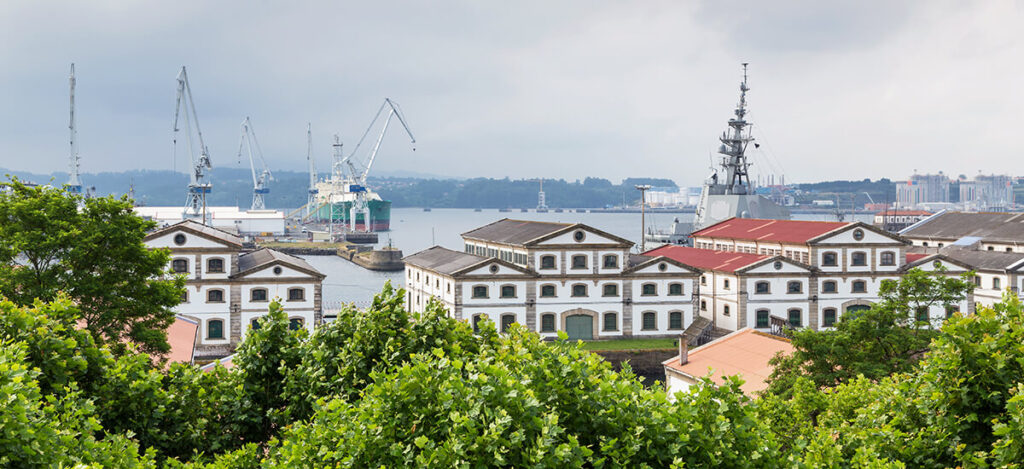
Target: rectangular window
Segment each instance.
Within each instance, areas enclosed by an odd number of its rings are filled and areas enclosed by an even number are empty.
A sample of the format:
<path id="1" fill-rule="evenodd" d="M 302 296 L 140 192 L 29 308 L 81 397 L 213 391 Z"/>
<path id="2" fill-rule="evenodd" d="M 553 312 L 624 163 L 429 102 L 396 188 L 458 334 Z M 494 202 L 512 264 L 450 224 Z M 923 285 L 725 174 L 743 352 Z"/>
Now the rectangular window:
<path id="1" fill-rule="evenodd" d="M 867 266 L 867 257 L 866 253 L 862 252 L 854 252 L 851 256 L 851 266 Z"/>
<path id="2" fill-rule="evenodd" d="M 540 269 L 556 269 L 556 261 L 555 256 L 551 255 L 546 255 L 541 257 L 541 264 Z"/>
<path id="3" fill-rule="evenodd" d="M 603 268 L 617 268 L 618 266 L 617 260 L 617 256 L 613 255 L 605 255 L 603 259 Z"/>
<path id="4" fill-rule="evenodd" d="M 188 273 L 188 261 L 185 259 L 174 259 L 172 262 L 172 270 L 176 273 Z"/>
<path id="5" fill-rule="evenodd" d="M 556 287 L 553 285 L 542 285 L 541 288 L 540 296 L 545 298 L 550 297 L 556 297 Z"/>
<path id="6" fill-rule="evenodd" d="M 683 285 L 680 283 L 673 283 L 669 285 L 669 296 L 679 296 L 683 295 Z"/>
<path id="7" fill-rule="evenodd" d="M 822 284 L 822 293 L 837 293 L 837 283 L 834 281 L 824 281 Z"/>
<path id="8" fill-rule="evenodd" d="M 474 286 L 472 290 L 472 298 L 487 298 L 488 294 L 487 287 L 485 286 Z"/>
<path id="9" fill-rule="evenodd" d="M 304 289 L 300 288 L 292 288 L 288 290 L 288 301 L 300 301 L 304 300 Z"/>
<path id="10" fill-rule="evenodd" d="M 603 296 L 607 297 L 611 297 L 618 296 L 617 285 L 615 284 L 605 284 L 603 287 Z"/>
<path id="11" fill-rule="evenodd" d="M 657 286 L 651 283 L 647 283 L 642 285 L 642 296 L 657 296 Z"/>
<path id="12" fill-rule="evenodd" d="M 929 310 L 928 306 L 918 306 L 916 309 L 916 320 L 919 322 L 925 322 L 929 320 Z"/>
<path id="13" fill-rule="evenodd" d="M 756 310 L 756 328 L 767 328 L 770 326 L 769 319 L 769 310 Z"/>
<path id="14" fill-rule="evenodd" d="M 802 314 L 800 310 L 796 309 L 788 310 L 788 319 L 790 327 L 794 328 L 798 328 L 802 327 Z"/>
<path id="15" fill-rule="evenodd" d="M 831 308 L 828 308 L 823 311 L 823 327 L 831 327 L 835 325 L 836 319 L 837 314 L 835 309 Z"/>
<path id="16" fill-rule="evenodd" d="M 501 317 L 501 332 L 507 332 L 510 326 L 515 323 L 515 316 L 510 314 L 506 314 Z"/>
<path id="17" fill-rule="evenodd" d="M 644 312 L 642 318 L 642 330 L 654 330 L 657 328 L 656 323 L 656 313 L 652 312 Z"/>
<path id="18" fill-rule="evenodd" d="M 574 255 L 571 259 L 571 269 L 587 269 L 587 256 L 583 255 Z"/>
<path id="19" fill-rule="evenodd" d="M 723 308 L 723 312 L 724 316 L 729 316 L 731 315 L 730 306 L 728 305 L 724 305 Z"/>
<path id="20" fill-rule="evenodd" d="M 682 312 L 671 312 L 669 315 L 669 329 L 682 329 L 683 327 Z"/>
<path id="21" fill-rule="evenodd" d="M 837 254 L 834 252 L 825 252 L 822 256 L 822 266 L 838 266 L 837 258 Z"/>
<path id="22" fill-rule="evenodd" d="M 603 324 L 603 331 L 617 331 L 617 313 L 605 313 L 603 316 L 604 323 Z"/>
<path id="23" fill-rule="evenodd" d="M 555 314 L 543 314 L 542 317 L 541 332 L 555 332 Z"/>
<path id="24" fill-rule="evenodd" d="M 766 281 L 760 281 L 755 284 L 755 294 L 766 294 L 770 293 L 770 284 Z"/>
<path id="25" fill-rule="evenodd" d="M 501 298 L 516 298 L 516 290 L 515 286 L 507 285 L 501 287 Z"/>
<path id="26" fill-rule="evenodd" d="M 852 282 L 852 292 L 857 293 L 865 293 L 866 291 L 866 282 L 862 281 L 856 281 Z"/>

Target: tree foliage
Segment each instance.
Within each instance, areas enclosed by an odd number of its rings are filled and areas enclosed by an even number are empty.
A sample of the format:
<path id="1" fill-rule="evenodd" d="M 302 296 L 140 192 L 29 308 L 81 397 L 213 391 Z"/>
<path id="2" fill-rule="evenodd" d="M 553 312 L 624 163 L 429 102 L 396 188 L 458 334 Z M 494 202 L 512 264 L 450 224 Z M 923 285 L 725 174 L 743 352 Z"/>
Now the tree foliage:
<path id="1" fill-rule="evenodd" d="M 83 198 L 56 188 L 41 186 L 29 187 L 15 179 L 5 184 L 11 190 L 0 193 L 0 295 L 22 305 L 31 305 L 35 300 L 54 301 L 62 292 L 77 303 L 81 318 L 97 342 L 108 344 L 115 353 L 124 352 L 124 342 L 133 342 L 143 351 L 158 354 L 168 352 L 166 330 L 175 317 L 172 308 L 180 302 L 183 280 L 165 276 L 169 255 L 166 251 L 148 250 L 141 240 L 154 224 L 135 215 L 127 199 L 103 198 Z"/>
<path id="2" fill-rule="evenodd" d="M 958 305 L 973 288 L 973 273 L 967 273 L 958 278 L 949 276 L 942 270 L 932 273 L 913 268 L 898 281 L 883 280 L 879 294 L 882 299 L 868 310 L 848 314 L 830 330 L 799 330 L 791 332 L 794 351 L 791 355 L 774 357 L 771 362 L 774 367 L 768 392 L 788 396 L 798 378 L 805 377 L 819 387 L 832 387 L 860 376 L 875 380 L 900 372 L 908 371 L 928 348 L 929 344 L 938 334 L 938 323 L 932 320 L 918 320 L 917 311 L 936 305 Z"/>

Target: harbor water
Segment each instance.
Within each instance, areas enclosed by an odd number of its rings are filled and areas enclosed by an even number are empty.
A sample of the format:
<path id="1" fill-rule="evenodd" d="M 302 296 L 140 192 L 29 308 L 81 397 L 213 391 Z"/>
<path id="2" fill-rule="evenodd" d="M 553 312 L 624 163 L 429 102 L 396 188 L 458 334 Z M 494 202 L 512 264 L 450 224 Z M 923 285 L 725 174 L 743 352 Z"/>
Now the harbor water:
<path id="1" fill-rule="evenodd" d="M 396 208 L 391 211 L 391 231 L 380 234 L 380 243 L 378 247 L 390 244 L 407 255 L 438 245 L 455 250 L 462 250 L 462 233 L 504 218 L 569 223 L 583 223 L 640 244 L 641 232 L 641 215 L 637 213 L 584 213 L 569 211 L 558 213 L 551 211 L 546 213 L 488 210 L 478 212 L 471 209 L 434 209 L 428 212 L 418 208 Z M 324 309 L 337 309 L 342 303 L 354 303 L 360 307 L 366 307 L 389 279 L 397 287 L 403 286 L 402 272 L 377 272 L 367 270 L 336 256 L 300 256 L 326 275 L 323 286 Z M 693 214 L 681 213 L 646 213 L 647 226 L 656 229 L 669 229 L 675 217 L 684 222 L 692 221 Z M 818 214 L 794 214 L 794 219 L 805 220 L 835 221 L 835 216 Z M 871 215 L 855 215 L 854 220 L 871 222 Z"/>

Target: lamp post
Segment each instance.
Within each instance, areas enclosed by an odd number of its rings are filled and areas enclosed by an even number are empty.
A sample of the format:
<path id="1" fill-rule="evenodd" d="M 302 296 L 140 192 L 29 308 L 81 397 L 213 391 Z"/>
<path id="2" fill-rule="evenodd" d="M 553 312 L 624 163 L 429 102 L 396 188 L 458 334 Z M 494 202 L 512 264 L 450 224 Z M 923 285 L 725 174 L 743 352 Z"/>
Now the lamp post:
<path id="1" fill-rule="evenodd" d="M 641 253 L 646 251 L 645 246 L 645 202 L 646 204 L 645 192 L 650 189 L 651 189 L 651 185 L 636 185 L 635 188 L 641 192 L 641 212 L 642 216 L 641 223 L 641 246 L 640 251 Z"/>

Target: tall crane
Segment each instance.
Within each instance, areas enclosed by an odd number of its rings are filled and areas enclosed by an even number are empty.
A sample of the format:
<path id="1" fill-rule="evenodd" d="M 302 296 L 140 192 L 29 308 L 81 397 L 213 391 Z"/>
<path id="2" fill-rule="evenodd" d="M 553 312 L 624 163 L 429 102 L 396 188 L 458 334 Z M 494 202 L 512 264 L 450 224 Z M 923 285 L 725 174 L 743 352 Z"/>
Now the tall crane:
<path id="1" fill-rule="evenodd" d="M 208 212 L 206 199 L 213 185 L 207 181 L 207 170 L 212 169 L 212 165 L 208 150 L 203 140 L 185 67 L 183 66 L 177 77 L 177 99 L 173 130 L 174 134 L 174 145 L 176 150 L 178 131 L 185 130 L 187 150 L 192 164 L 192 169 L 183 216 L 187 218 L 202 216 L 202 223 L 206 224 Z M 192 138 L 192 128 L 194 124 L 198 141 L 198 155 L 195 150 Z M 184 129 L 179 129 L 179 121 L 183 121 Z"/>
<path id="2" fill-rule="evenodd" d="M 266 163 L 260 147 L 253 127 L 251 123 L 251 119 L 247 116 L 241 125 L 242 133 L 239 146 L 238 158 L 240 162 L 243 154 L 246 149 L 249 159 L 253 182 L 253 198 L 251 206 L 251 210 L 265 210 L 265 196 L 270 192 L 267 184 L 273 180 L 273 176 Z M 261 166 L 259 172 L 257 172 L 256 163 L 257 158 Z"/>
<path id="3" fill-rule="evenodd" d="M 80 194 L 83 188 L 79 177 L 80 161 L 77 144 L 77 135 L 75 115 L 75 98 L 74 98 L 76 82 L 74 65 L 72 62 L 70 70 L 69 82 L 70 94 L 70 117 L 69 121 L 70 143 L 70 152 L 69 179 L 66 185 L 67 191 L 74 194 Z"/>
<path id="4" fill-rule="evenodd" d="M 315 162 L 312 156 L 312 147 L 311 124 L 307 122 L 307 159 L 309 174 L 308 199 L 306 206 L 306 217 L 310 216 L 316 204 L 318 190 L 316 186 L 317 175 Z"/>
<path id="5" fill-rule="evenodd" d="M 356 213 L 364 213 L 364 225 L 367 231 L 370 231 L 371 223 L 369 210 L 366 198 L 366 180 L 373 163 L 380 148 L 383 139 L 393 118 L 397 117 L 411 140 L 411 144 L 415 145 L 416 141 L 399 108 L 390 98 L 385 98 L 384 102 L 378 110 L 374 118 L 356 145 L 351 154 L 342 161 L 348 171 L 349 191 L 355 193 L 355 200 L 350 209 L 350 217 L 351 231 L 356 231 Z M 364 163 L 353 159 L 362 144 L 386 108 L 388 112 L 383 125 L 369 156 Z"/>

